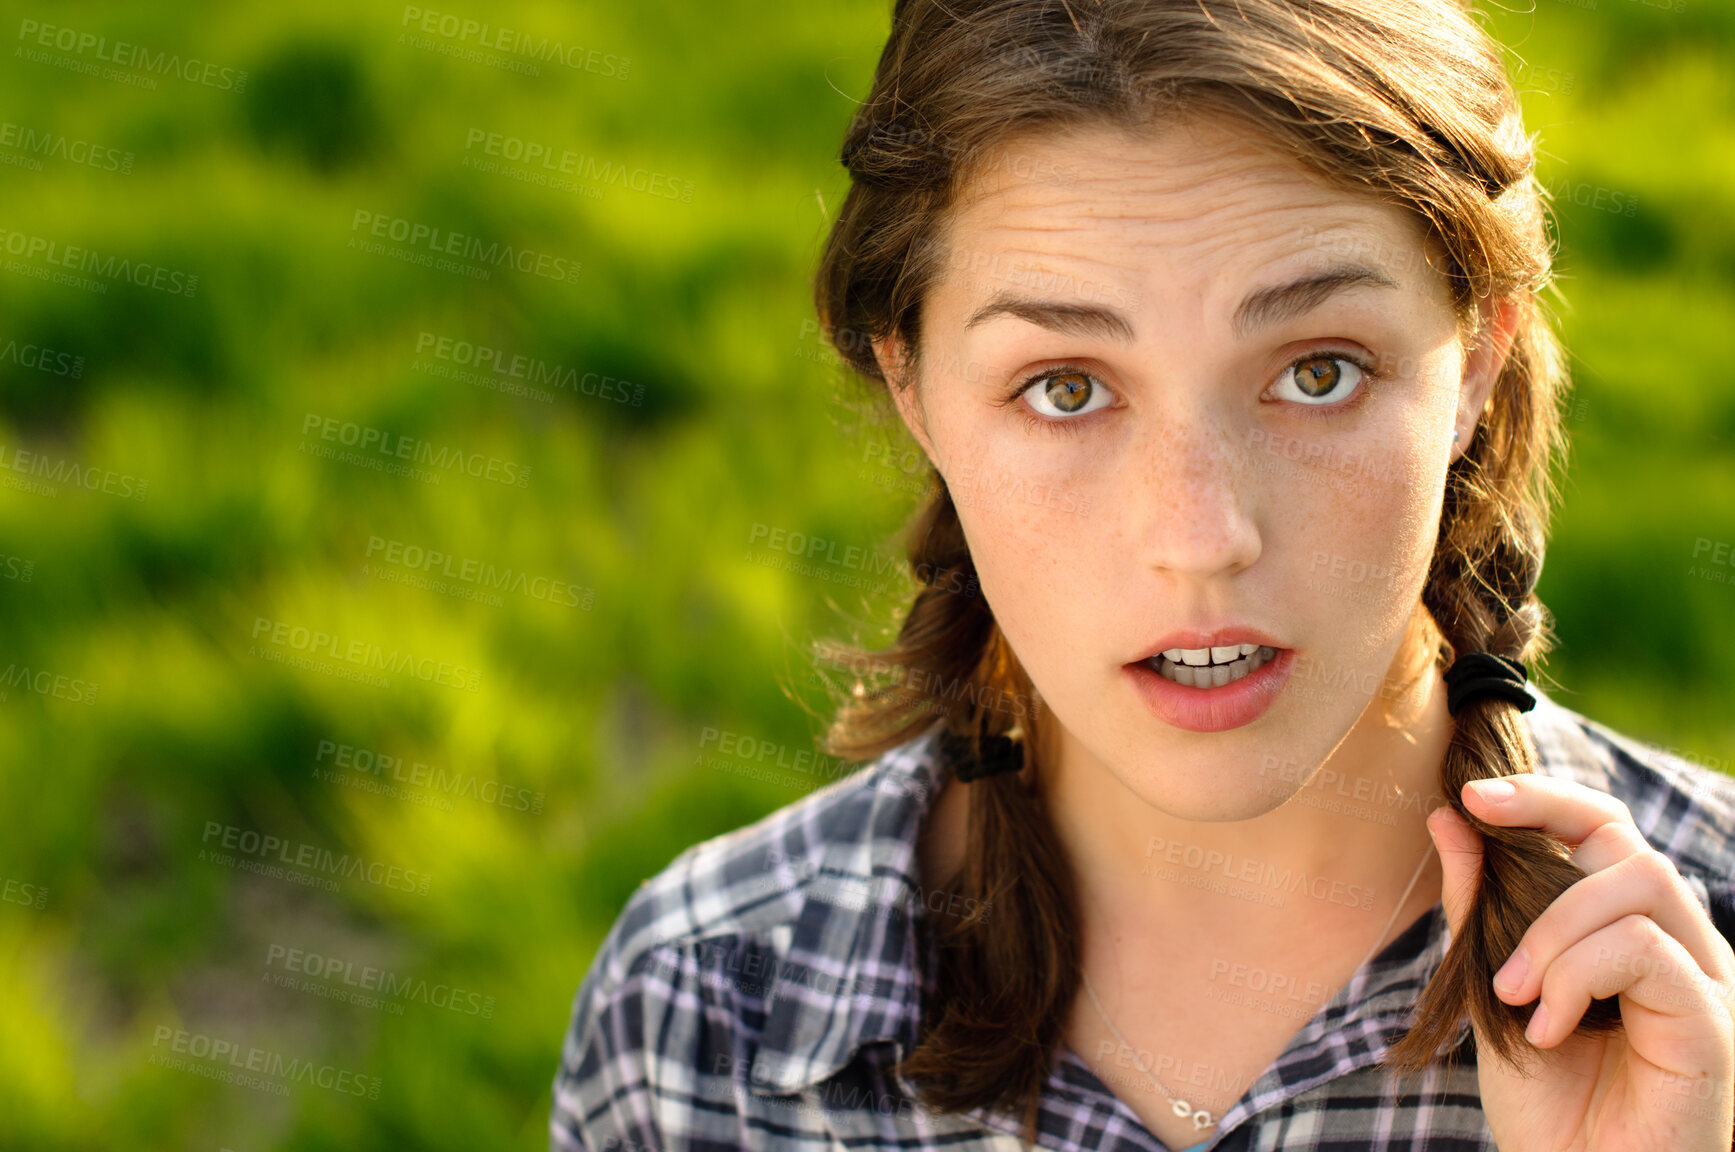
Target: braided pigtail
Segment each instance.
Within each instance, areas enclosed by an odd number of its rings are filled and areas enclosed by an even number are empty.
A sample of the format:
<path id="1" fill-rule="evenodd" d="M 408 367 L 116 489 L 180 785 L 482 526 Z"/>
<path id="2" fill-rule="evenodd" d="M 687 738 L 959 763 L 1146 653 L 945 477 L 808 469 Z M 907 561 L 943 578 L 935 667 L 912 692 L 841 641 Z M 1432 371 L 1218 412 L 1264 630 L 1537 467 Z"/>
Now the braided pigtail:
<path id="1" fill-rule="evenodd" d="M 1050 1058 L 1062 1041 L 1067 1011 L 1080 986 L 1079 936 L 1072 869 L 1035 781 L 1035 694 L 979 593 L 959 594 L 950 573 L 974 572 L 953 502 L 943 485 L 920 515 L 909 555 L 912 568 L 931 579 L 919 592 L 893 647 L 872 657 L 902 674 L 871 688 L 859 679 L 833 730 L 832 751 L 859 758 L 877 747 L 895 746 L 943 717 L 948 738 L 942 744 L 969 760 L 980 757 L 984 741 L 1011 734 L 1025 770 L 999 772 L 957 785 L 970 789 L 962 869 L 944 883 L 973 914 L 941 918 L 925 937 L 937 963 L 938 979 L 927 990 L 922 1038 L 898 1069 L 920 1087 L 924 1104 L 937 1111 L 963 1111 L 983 1104 L 1021 1116 L 1027 1141 L 1034 1144 L 1037 1106 Z M 869 716 L 883 720 L 873 745 L 850 740 Z M 832 660 L 849 655 L 834 647 Z"/>
<path id="2" fill-rule="evenodd" d="M 926 1001 L 924 1036 L 900 1070 L 923 1087 L 924 1101 L 937 1111 L 962 1111 L 982 1104 L 1021 1115 L 1027 1141 L 1034 1143 L 1037 1107 L 1051 1057 L 1062 1041 L 1067 1011 L 1079 989 L 1080 955 L 1072 869 L 1031 773 L 1032 745 L 1021 740 L 1027 771 L 998 773 L 970 783 L 964 865 L 947 886 L 976 901 L 977 917 L 941 920 L 932 936 L 939 976 Z M 998 634 L 990 648 L 1007 651 Z"/>
<path id="3" fill-rule="evenodd" d="M 1539 829 L 1501 827 L 1483 821 L 1466 810 L 1461 795 L 1467 782 L 1535 771 L 1536 756 L 1518 705 L 1499 694 L 1481 694 L 1464 701 L 1454 717 L 1454 733 L 1441 767 L 1442 795 L 1483 836 L 1484 856 L 1478 888 L 1461 929 L 1419 1001 L 1416 1023 L 1387 1055 L 1384 1063 L 1407 1074 L 1421 1070 L 1456 1035 L 1467 1012 L 1475 1030 L 1505 1062 L 1516 1064 L 1533 1049 L 1522 1037 L 1535 1005 L 1509 1006 L 1494 994 L 1491 978 L 1516 948 L 1528 928 L 1564 890 L 1585 876 L 1562 843 Z M 1479 651 L 1526 662 L 1545 651 L 1549 641 L 1547 612 L 1532 591 L 1541 568 L 1546 482 L 1525 457 L 1548 447 L 1546 414 L 1534 428 L 1525 415 L 1549 404 L 1518 403 L 1500 393 L 1532 389 L 1533 357 L 1554 351 L 1552 342 L 1532 320 L 1496 386 L 1496 394 L 1470 446 L 1449 472 L 1439 539 L 1423 598 L 1455 659 Z M 1617 998 L 1593 1000 L 1578 1028 L 1580 1034 L 1601 1034 L 1621 1026 Z"/>
<path id="4" fill-rule="evenodd" d="M 997 629 L 989 607 L 976 586 L 975 571 L 952 498 L 942 485 L 914 520 L 907 555 L 912 569 L 922 581 L 891 648 L 871 652 L 827 639 L 815 647 L 819 664 L 849 671 L 852 679 L 826 737 L 831 754 L 860 761 L 919 736 L 941 715 L 949 715 L 995 689 L 979 675 L 985 652 Z M 951 726 L 960 733 L 974 730 L 960 714 Z"/>

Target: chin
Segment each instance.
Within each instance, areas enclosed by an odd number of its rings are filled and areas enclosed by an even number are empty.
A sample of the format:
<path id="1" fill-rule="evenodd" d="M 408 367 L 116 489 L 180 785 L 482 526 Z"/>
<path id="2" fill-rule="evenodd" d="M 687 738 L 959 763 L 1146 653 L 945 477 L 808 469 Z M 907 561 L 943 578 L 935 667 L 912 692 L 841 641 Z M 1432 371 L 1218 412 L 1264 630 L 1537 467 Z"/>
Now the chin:
<path id="1" fill-rule="evenodd" d="M 1260 729 L 1204 734 L 1177 731 L 1155 723 L 1139 709 L 1127 708 L 1121 731 L 1132 734 L 1115 745 L 1140 751 L 1115 755 L 1112 745 L 1102 753 L 1086 748 L 1117 779 L 1147 803 L 1179 819 L 1220 822 L 1254 819 L 1280 807 L 1296 795 L 1352 728 L 1357 716 L 1345 714 L 1340 725 L 1323 727 L 1317 714 L 1302 725 L 1288 724 L 1280 706 Z M 1095 732 L 1105 731 L 1098 721 Z"/>

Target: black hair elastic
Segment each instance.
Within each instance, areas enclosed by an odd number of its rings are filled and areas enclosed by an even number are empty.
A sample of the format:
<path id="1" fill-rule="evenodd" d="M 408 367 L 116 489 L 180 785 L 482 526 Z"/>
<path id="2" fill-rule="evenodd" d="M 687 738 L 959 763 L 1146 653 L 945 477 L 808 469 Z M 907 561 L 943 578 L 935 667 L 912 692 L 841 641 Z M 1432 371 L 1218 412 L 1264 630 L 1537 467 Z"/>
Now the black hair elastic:
<path id="1" fill-rule="evenodd" d="M 954 767 L 954 776 L 958 781 L 967 782 L 986 776 L 1006 772 L 1017 772 L 1023 767 L 1023 749 L 1021 741 L 1002 735 L 980 737 L 980 756 L 973 753 L 970 740 L 947 729 L 941 734 L 941 747 L 947 759 Z"/>
<path id="2" fill-rule="evenodd" d="M 1528 711 L 1535 707 L 1535 699 L 1525 686 L 1528 678 L 1526 666 L 1518 660 L 1485 652 L 1471 652 L 1458 657 L 1443 676 L 1448 688 L 1447 707 L 1450 715 L 1456 716 L 1467 702 L 1485 695 L 1497 696 L 1512 702 L 1521 711 Z"/>

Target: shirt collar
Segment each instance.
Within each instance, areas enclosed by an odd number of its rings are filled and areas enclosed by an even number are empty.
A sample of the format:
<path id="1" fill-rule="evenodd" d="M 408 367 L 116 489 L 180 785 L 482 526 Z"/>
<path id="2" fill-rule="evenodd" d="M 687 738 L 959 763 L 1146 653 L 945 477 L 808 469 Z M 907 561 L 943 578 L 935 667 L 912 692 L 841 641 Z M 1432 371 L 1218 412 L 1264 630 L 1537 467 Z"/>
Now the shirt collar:
<path id="1" fill-rule="evenodd" d="M 914 1049 L 919 1021 L 922 976 L 917 960 L 915 910 L 920 889 L 916 849 L 919 831 L 941 783 L 937 725 L 916 740 L 889 751 L 860 776 L 849 781 L 835 804 L 811 808 L 808 818 L 822 827 L 804 829 L 820 846 L 818 864 L 788 944 L 782 953 L 749 1083 L 761 1095 L 781 1095 L 799 1091 L 836 1073 L 865 1045 L 884 1040 L 898 1045 L 900 1059 Z"/>

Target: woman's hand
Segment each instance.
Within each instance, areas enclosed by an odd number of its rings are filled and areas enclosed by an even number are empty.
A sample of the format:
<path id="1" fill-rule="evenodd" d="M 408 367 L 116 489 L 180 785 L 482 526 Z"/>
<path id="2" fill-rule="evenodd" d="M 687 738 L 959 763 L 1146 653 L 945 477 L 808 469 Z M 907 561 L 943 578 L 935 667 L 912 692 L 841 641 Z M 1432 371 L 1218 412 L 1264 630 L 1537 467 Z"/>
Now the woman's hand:
<path id="1" fill-rule="evenodd" d="M 1571 781 L 1524 773 L 1503 779 L 1514 787 L 1507 799 L 1481 794 L 1490 781 L 1473 782 L 1463 790 L 1464 807 L 1490 825 L 1541 828 L 1575 849 L 1571 858 L 1588 875 L 1561 894 L 1525 933 L 1516 951 L 1495 976 L 1495 993 L 1507 1004 L 1523 1005 L 1541 998 L 1527 1035 L 1538 1051 L 1530 1077 L 1498 1060 L 1477 1034 L 1479 1081 L 1484 1114 L 1502 1152 L 1728 1152 L 1735 1137 L 1735 954 L 1667 857 L 1648 846 L 1620 800 Z M 1481 876 L 1483 837 L 1447 804 L 1430 815 L 1429 827 L 1444 868 L 1442 900 L 1448 923 L 1456 937 Z M 1573 1033 L 1591 1000 L 1618 994 L 1624 1029 L 1591 1039 Z"/>

